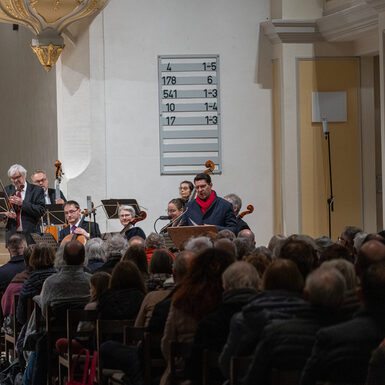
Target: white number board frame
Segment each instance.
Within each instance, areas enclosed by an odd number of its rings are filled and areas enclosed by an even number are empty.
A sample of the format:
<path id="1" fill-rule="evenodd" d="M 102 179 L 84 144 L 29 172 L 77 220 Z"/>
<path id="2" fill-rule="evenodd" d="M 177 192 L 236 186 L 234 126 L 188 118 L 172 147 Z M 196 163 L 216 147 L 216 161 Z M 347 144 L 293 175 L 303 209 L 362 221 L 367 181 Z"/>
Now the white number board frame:
<path id="1" fill-rule="evenodd" d="M 221 152 L 221 122 L 219 70 L 219 55 L 162 55 L 158 56 L 159 111 L 160 155 L 161 174 L 196 174 L 205 170 L 205 164 L 207 160 L 212 160 L 215 165 L 214 173 L 221 173 L 222 169 Z"/>

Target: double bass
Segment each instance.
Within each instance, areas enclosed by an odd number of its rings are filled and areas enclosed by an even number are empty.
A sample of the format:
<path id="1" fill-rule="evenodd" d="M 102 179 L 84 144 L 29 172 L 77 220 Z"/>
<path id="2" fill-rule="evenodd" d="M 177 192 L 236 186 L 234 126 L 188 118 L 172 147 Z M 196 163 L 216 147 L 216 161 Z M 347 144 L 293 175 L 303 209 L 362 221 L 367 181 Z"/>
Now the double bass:
<path id="1" fill-rule="evenodd" d="M 55 201 L 59 199 L 61 199 L 60 189 L 60 185 L 63 173 L 62 168 L 62 163 L 58 160 L 56 160 L 54 164 L 56 168 L 55 173 L 55 180 L 54 184 L 55 190 Z M 46 226 L 44 231 L 46 234 L 50 233 L 54 237 L 57 242 L 58 240 L 58 236 L 59 232 L 66 226 L 56 225 L 51 225 L 49 215 L 48 216 L 48 222 Z"/>
<path id="2" fill-rule="evenodd" d="M 215 167 L 215 165 L 213 161 L 209 160 L 207 160 L 205 164 L 206 170 L 202 172 L 205 174 L 213 174 Z M 194 200 L 196 196 L 196 193 L 195 186 L 191 193 L 189 200 L 188 200 L 189 202 Z"/>

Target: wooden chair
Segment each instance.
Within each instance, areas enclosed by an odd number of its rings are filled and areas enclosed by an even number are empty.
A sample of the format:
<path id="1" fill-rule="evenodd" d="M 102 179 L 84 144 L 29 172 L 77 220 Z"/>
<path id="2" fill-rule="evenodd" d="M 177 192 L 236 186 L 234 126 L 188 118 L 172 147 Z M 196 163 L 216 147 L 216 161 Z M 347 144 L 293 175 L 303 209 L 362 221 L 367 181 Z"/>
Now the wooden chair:
<path id="1" fill-rule="evenodd" d="M 184 360 L 190 353 L 192 345 L 191 343 L 187 343 L 175 341 L 171 341 L 170 346 L 170 360 L 169 364 L 170 366 L 170 385 L 179 385 L 184 379 L 183 366 L 184 368 Z"/>
<path id="2" fill-rule="evenodd" d="M 144 333 L 144 369 L 145 385 L 152 385 L 153 380 L 157 373 L 160 377 L 166 368 L 167 364 L 162 355 L 161 350 L 161 345 L 162 333 L 152 333 L 148 331 Z"/>
<path id="3" fill-rule="evenodd" d="M 291 371 L 287 370 L 282 370 L 274 368 L 273 367 L 271 374 L 271 385 L 296 385 L 299 383 L 300 377 L 300 371 L 296 370 Z"/>
<path id="4" fill-rule="evenodd" d="M 244 376 L 245 376 L 250 365 L 252 361 L 252 357 L 250 356 L 234 356 L 231 358 L 230 367 L 230 385 L 241 385 L 241 381 Z"/>
<path id="5" fill-rule="evenodd" d="M 213 373 L 220 371 L 218 363 L 219 353 L 206 349 L 203 351 L 202 362 L 202 385 L 221 385 L 224 381 L 223 379 L 213 378 Z"/>
<path id="6" fill-rule="evenodd" d="M 104 342 L 111 339 L 124 341 L 124 331 L 126 327 L 134 325 L 134 320 L 104 320 L 98 319 L 96 323 L 96 339 L 97 351 L 100 352 L 100 345 Z M 103 367 L 103 363 L 99 353 L 98 357 L 97 376 L 97 382 L 100 384 L 104 384 L 107 382 L 107 378 L 118 370 L 107 370 Z"/>
<path id="7" fill-rule="evenodd" d="M 58 354 L 55 347 L 55 344 L 58 338 L 66 337 L 67 333 L 66 327 L 67 325 L 66 315 L 68 309 L 77 310 L 83 310 L 86 302 L 82 301 L 69 301 L 67 302 L 63 302 L 47 307 L 45 315 L 46 344 L 47 360 L 47 377 L 48 385 L 52 384 L 52 379 L 55 373 L 53 368 L 58 368 Z"/>
<path id="8" fill-rule="evenodd" d="M 10 360 L 10 351 L 11 349 L 13 353 L 12 356 L 13 360 L 15 357 L 15 351 L 17 339 L 21 329 L 21 325 L 17 322 L 16 315 L 16 311 L 18 303 L 19 297 L 19 295 L 15 295 L 14 298 L 14 304 L 11 315 L 12 319 L 12 325 L 11 323 L 12 333 L 8 334 L 5 330 L 4 337 L 4 348 L 7 362 L 8 361 Z"/>
<path id="9" fill-rule="evenodd" d="M 73 347 L 71 341 L 77 337 L 91 337 L 94 335 L 95 329 L 91 331 L 77 331 L 79 322 L 94 322 L 96 328 L 97 311 L 83 310 L 79 310 L 67 309 L 67 340 L 69 341 L 67 351 L 63 354 L 59 352 L 59 361 L 58 365 L 59 375 L 59 385 L 63 384 L 64 377 L 70 378 L 70 375 L 72 367 L 72 363 L 77 354 L 73 354 Z M 63 368 L 67 368 L 67 376 L 65 376 L 63 372 Z"/>

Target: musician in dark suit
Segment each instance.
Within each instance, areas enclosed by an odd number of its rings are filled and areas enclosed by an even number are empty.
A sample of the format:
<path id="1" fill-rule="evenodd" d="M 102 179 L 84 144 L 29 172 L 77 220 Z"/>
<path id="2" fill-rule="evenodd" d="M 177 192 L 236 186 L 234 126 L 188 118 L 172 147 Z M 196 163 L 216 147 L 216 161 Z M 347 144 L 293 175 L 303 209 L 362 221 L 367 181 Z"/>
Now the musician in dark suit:
<path id="1" fill-rule="evenodd" d="M 18 164 L 13 164 L 8 171 L 8 175 L 12 183 L 5 187 L 5 191 L 9 197 L 9 202 L 13 205 L 13 209 L 5 213 L 5 215 L 8 219 L 6 227 L 6 242 L 8 245 L 8 240 L 10 236 L 16 233 L 23 233 L 25 236 L 28 244 L 34 243 L 30 234 L 33 233 L 41 233 L 40 228 L 40 219 L 45 211 L 44 191 L 39 187 L 27 182 L 26 179 L 27 172 L 25 168 Z"/>
<path id="2" fill-rule="evenodd" d="M 46 172 L 42 170 L 37 170 L 35 171 L 34 171 L 31 177 L 32 183 L 43 188 L 44 192 L 45 203 L 48 204 L 64 204 L 66 201 L 66 197 L 65 199 L 64 195 L 60 189 L 60 198 L 56 200 L 56 190 L 52 188 L 48 188 L 48 179 L 46 175 Z"/>
<path id="3" fill-rule="evenodd" d="M 236 220 L 237 224 L 236 229 L 236 233 L 234 234 L 238 235 L 239 232 L 245 229 L 250 230 L 249 226 L 248 225 L 239 215 L 242 206 L 242 202 L 241 198 L 237 195 L 233 193 L 224 196 L 224 199 L 231 203 L 233 207 Z"/>
<path id="4" fill-rule="evenodd" d="M 236 219 L 234 213 L 232 204 L 224 199 L 217 196 L 214 190 L 212 190 L 212 184 L 210 175 L 205 173 L 197 175 L 194 179 L 194 183 L 197 194 L 197 198 L 194 200 L 187 203 L 185 207 L 186 214 L 183 217 L 181 225 L 187 226 L 200 225 L 215 225 L 219 231 L 227 228 L 236 234 Z"/>
<path id="5" fill-rule="evenodd" d="M 64 203 L 64 213 L 69 226 L 60 231 L 59 236 L 58 242 L 61 243 L 66 236 L 70 234 L 76 234 L 85 236 L 88 239 L 97 237 L 101 237 L 100 229 L 97 223 L 90 222 L 81 220 L 81 212 L 79 204 L 75 201 L 71 200 Z"/>

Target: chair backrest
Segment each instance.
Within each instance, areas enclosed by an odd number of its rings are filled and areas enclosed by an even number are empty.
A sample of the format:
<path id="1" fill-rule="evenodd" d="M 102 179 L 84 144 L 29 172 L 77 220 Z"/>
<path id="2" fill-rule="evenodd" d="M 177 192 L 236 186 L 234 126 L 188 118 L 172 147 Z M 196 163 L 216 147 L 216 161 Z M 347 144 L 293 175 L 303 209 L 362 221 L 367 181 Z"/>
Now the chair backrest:
<path id="1" fill-rule="evenodd" d="M 152 384 L 154 377 L 159 376 L 163 373 L 167 365 L 167 364 L 163 357 L 161 350 L 161 344 L 162 334 L 158 333 L 148 332 L 148 331 L 144 333 L 144 364 L 145 384 Z"/>
<path id="2" fill-rule="evenodd" d="M 73 309 L 67 309 L 67 337 L 68 341 L 72 341 L 75 337 L 88 337 L 95 332 L 97 315 L 97 310 L 87 310 L 81 309 L 83 310 Z M 94 323 L 94 330 L 91 331 L 82 329 L 78 330 L 79 324 L 81 322 L 87 322 Z M 72 344 L 68 344 L 69 348 L 73 345 Z M 69 351 L 70 357 L 72 352 Z"/>
<path id="3" fill-rule="evenodd" d="M 108 340 L 114 339 L 115 340 L 119 340 L 124 343 L 124 331 L 126 327 L 133 327 L 135 320 L 111 320 L 97 319 L 96 326 L 96 339 L 97 351 L 100 352 L 100 347 L 102 343 Z M 97 375 L 99 384 L 102 384 L 103 378 L 103 363 L 99 353 L 98 358 L 98 366 Z"/>
<path id="4" fill-rule="evenodd" d="M 127 326 L 124 328 L 123 339 L 124 344 L 129 345 L 135 345 L 142 341 L 144 341 L 144 336 L 146 329 L 147 328 L 141 327 L 137 327 Z"/>
<path id="5" fill-rule="evenodd" d="M 170 385 L 179 384 L 184 378 L 184 359 L 188 357 L 191 351 L 192 345 L 191 343 L 187 343 L 175 341 L 170 341 L 170 357 L 169 361 L 170 369 Z"/>
<path id="6" fill-rule="evenodd" d="M 300 377 L 300 371 L 296 370 L 284 370 L 273 368 L 271 372 L 271 385 L 296 385 L 299 383 Z"/>
<path id="7" fill-rule="evenodd" d="M 240 385 L 243 378 L 246 374 L 249 367 L 252 361 L 252 357 L 250 356 L 234 356 L 231 358 L 230 365 L 230 385 Z"/>
<path id="8" fill-rule="evenodd" d="M 221 376 L 219 367 L 218 360 L 220 353 L 206 349 L 204 349 L 202 357 L 202 385 L 217 385 L 221 384 L 225 381 Z"/>

